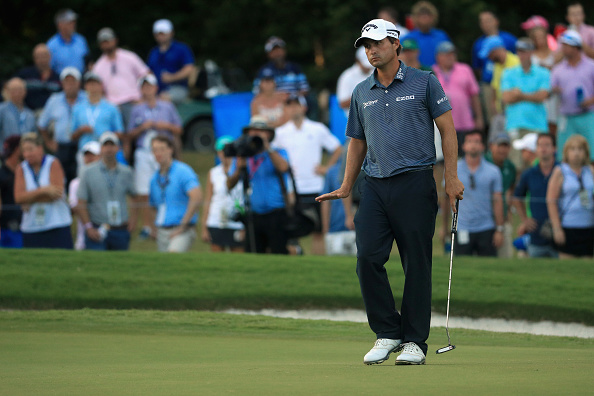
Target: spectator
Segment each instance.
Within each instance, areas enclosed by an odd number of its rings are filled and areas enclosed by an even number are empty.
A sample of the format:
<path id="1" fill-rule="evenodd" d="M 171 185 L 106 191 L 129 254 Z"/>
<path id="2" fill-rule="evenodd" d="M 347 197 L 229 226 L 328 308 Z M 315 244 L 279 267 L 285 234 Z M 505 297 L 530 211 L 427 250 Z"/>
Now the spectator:
<path id="1" fill-rule="evenodd" d="M 527 33 L 529 37 L 534 43 L 535 49 L 532 55 L 532 63 L 543 67 L 550 71 L 556 63 L 555 55 L 553 51 L 557 48 L 557 43 L 555 38 L 548 33 L 549 24 L 547 20 L 541 16 L 535 15 L 520 25 Z M 550 93 L 548 99 L 544 102 L 547 114 L 548 130 L 555 137 L 557 130 L 557 121 L 559 117 L 559 98 L 556 94 Z"/>
<path id="2" fill-rule="evenodd" d="M 326 255 L 356 255 L 356 245 L 355 241 L 356 237 L 354 227 L 353 216 L 351 213 L 352 209 L 346 206 L 350 204 L 343 199 L 339 200 L 325 201 L 321 202 L 321 214 L 322 232 L 324 239 Z M 321 193 L 328 193 L 337 190 L 342 185 L 342 179 L 340 173 L 341 164 L 337 163 L 329 168 L 326 174 L 324 187 Z"/>
<path id="3" fill-rule="evenodd" d="M 14 196 L 15 172 L 16 168 L 22 160 L 21 156 L 20 143 L 21 136 L 17 135 L 12 135 L 5 140 L 3 145 L 2 162 L 0 169 L 0 200 L 1 204 L 0 217 L 0 231 L 1 229 L 0 244 L 0 248 L 23 248 L 23 237 L 20 229 L 22 214 L 21 208 L 15 203 Z"/>
<path id="4" fill-rule="evenodd" d="M 286 44 L 280 37 L 272 36 L 266 41 L 265 48 L 269 62 L 263 65 L 259 70 L 253 85 L 254 93 L 257 93 L 260 85 L 260 80 L 266 75 L 272 75 L 274 77 L 278 91 L 293 94 L 306 95 L 310 89 L 309 84 L 305 75 L 302 71 L 300 66 L 295 63 L 286 60 Z"/>
<path id="5" fill-rule="evenodd" d="M 258 115 L 263 117 L 267 120 L 267 124 L 274 128 L 275 128 L 287 122 L 288 118 L 285 109 L 285 102 L 288 96 L 287 92 L 279 92 L 276 88 L 276 83 L 271 71 L 265 72 L 260 80 L 259 89 L 251 103 L 251 115 L 256 116 Z"/>
<path id="6" fill-rule="evenodd" d="M 336 92 L 337 98 L 339 105 L 344 111 L 347 116 L 349 111 L 352 93 L 357 84 L 366 79 L 373 72 L 374 68 L 369 62 L 363 46 L 357 49 L 355 57 L 355 63 L 350 67 L 343 71 L 338 80 Z"/>
<path id="7" fill-rule="evenodd" d="M 228 248 L 231 252 L 243 252 L 244 238 L 244 224 L 233 217 L 240 214 L 243 209 L 243 187 L 241 181 L 231 190 L 227 190 L 227 180 L 232 161 L 231 157 L 224 156 L 224 148 L 226 144 L 231 143 L 233 139 L 226 135 L 216 140 L 215 148 L 220 164 L 209 170 L 202 219 L 202 240 L 210 245 L 212 252 L 221 252 Z"/>
<path id="8" fill-rule="evenodd" d="M 320 212 L 320 205 L 315 202 L 315 197 L 320 196 L 324 185 L 324 177 L 329 167 L 339 161 L 342 152 L 340 142 L 324 124 L 310 120 L 306 117 L 307 105 L 304 97 L 292 96 L 287 100 L 287 109 L 290 119 L 285 125 L 277 128 L 275 140 L 273 144 L 274 147 L 283 149 L 288 153 L 289 161 L 295 179 L 297 191 L 295 192 L 301 204 L 302 209 L 308 207 L 315 209 L 318 219 L 313 235 L 312 246 L 313 254 L 324 255 L 324 239 L 321 233 Z M 322 159 L 324 149 L 331 155 L 326 165 L 322 165 Z"/>
<path id="9" fill-rule="evenodd" d="M 90 250 L 129 250 L 130 234 L 134 229 L 136 222 L 133 211 L 129 216 L 127 197 L 136 195 L 134 187 L 132 169 L 125 165 L 118 163 L 116 158 L 119 148 L 119 140 L 116 134 L 108 131 L 103 133 L 99 140 L 101 147 L 101 160 L 89 165 L 82 173 L 77 193 L 78 204 L 75 210 L 84 226 L 85 232 L 85 249 Z"/>
<path id="10" fill-rule="evenodd" d="M 585 137 L 590 147 L 594 147 L 594 60 L 583 55 L 582 48 L 582 40 L 579 34 L 574 31 L 568 30 L 561 35 L 560 40 L 563 54 L 565 59 L 554 67 L 551 76 L 551 84 L 554 91 L 560 94 L 561 105 L 560 110 L 562 116 L 559 126 L 557 138 L 557 147 L 564 147 L 567 139 L 573 134 L 579 134 Z M 561 159 L 561 152 L 557 151 L 557 159 Z M 590 159 L 594 160 L 594 156 Z"/>
<path id="11" fill-rule="evenodd" d="M 100 155 L 101 153 L 101 145 L 95 141 L 90 141 L 82 147 L 84 165 L 87 166 L 101 159 Z M 80 178 L 78 176 L 69 183 L 68 194 L 68 202 L 73 212 L 79 203 L 77 194 L 80 184 Z M 79 217 L 77 221 L 77 233 L 74 245 L 75 250 L 85 250 L 86 246 L 85 241 L 86 231 L 83 223 Z"/>
<path id="12" fill-rule="evenodd" d="M 452 106 L 452 115 L 458 138 L 458 155 L 460 158 L 463 154 L 461 149 L 464 141 L 464 136 L 470 131 L 476 130 L 483 131 L 484 125 L 479 95 L 479 87 L 470 67 L 464 63 L 457 62 L 456 50 L 453 44 L 447 40 L 438 45 L 436 52 L 436 56 L 437 64 L 433 66 L 433 71 L 441 84 Z"/>
<path id="13" fill-rule="evenodd" d="M 483 33 L 480 37 L 475 40 L 472 47 L 472 56 L 471 63 L 472 67 L 478 75 L 481 82 L 488 86 L 491 82 L 493 76 L 494 64 L 490 59 L 479 56 L 485 40 L 491 36 L 498 36 L 503 42 L 504 47 L 511 52 L 515 52 L 516 37 L 510 33 L 499 29 L 499 20 L 493 12 L 489 11 L 483 11 L 479 13 L 479 24 L 480 28 Z"/>
<path id="14" fill-rule="evenodd" d="M 25 98 L 25 105 L 34 111 L 41 110 L 52 93 L 58 92 L 61 89 L 59 76 L 51 67 L 51 55 L 46 44 L 41 43 L 35 46 L 33 50 L 33 57 L 34 65 L 22 69 L 17 73 L 17 77 L 21 78 L 26 82 L 27 94 Z"/>
<path id="15" fill-rule="evenodd" d="M 507 133 L 501 133 L 490 140 L 489 150 L 485 155 L 485 160 L 497 166 L 501 172 L 502 178 L 502 189 L 503 211 L 504 222 L 503 239 L 503 244 L 498 250 L 498 257 L 503 258 L 512 258 L 512 246 L 513 242 L 512 233 L 512 225 L 510 221 L 511 215 L 509 206 L 514 189 L 516 180 L 516 168 L 509 158 L 508 159 L 511 147 L 511 141 Z"/>
<path id="16" fill-rule="evenodd" d="M 70 231 L 70 227 L 72 220 L 69 207 L 64 198 L 64 174 L 60 164 L 54 156 L 44 154 L 42 137 L 34 133 L 27 133 L 21 137 L 20 144 L 24 161 L 16 168 L 14 194 L 15 202 L 23 207 L 21 230 L 23 234 L 23 244 L 25 248 L 53 248 L 72 249 L 72 239 Z"/>
<path id="17" fill-rule="evenodd" d="M 403 37 L 409 33 L 408 29 L 400 24 L 399 23 L 399 14 L 397 10 L 393 7 L 389 6 L 385 6 L 379 10 L 377 18 L 386 20 L 393 23 L 399 32 L 399 37 Z"/>
<path id="18" fill-rule="evenodd" d="M 459 206 L 458 228 L 454 251 L 458 255 L 497 256 L 497 249 L 502 246 L 503 240 L 504 223 L 502 193 L 502 174 L 496 166 L 484 160 L 483 155 L 484 147 L 481 134 L 477 132 L 471 132 L 466 135 L 463 147 L 465 156 L 458 161 L 458 175 L 461 182 L 466 186 L 465 190 L 464 199 L 460 201 Z M 449 211 L 447 205 L 443 205 L 441 210 L 444 216 L 442 237 L 449 234 Z"/>
<path id="19" fill-rule="evenodd" d="M 495 93 L 490 102 L 490 114 L 502 114 L 501 91 L 501 78 L 504 70 L 521 64 L 519 58 L 514 54 L 506 49 L 504 42 L 499 36 L 488 36 L 483 42 L 483 46 L 479 54 L 479 58 L 491 60 L 494 64 L 493 75 L 491 81 L 491 86 Z"/>
<path id="20" fill-rule="evenodd" d="M 432 71 L 431 67 L 422 65 L 419 60 L 419 47 L 415 39 L 409 38 L 401 41 L 401 58 L 404 63 L 408 66 L 422 70 L 428 71 Z"/>
<path id="21" fill-rule="evenodd" d="M 118 109 L 104 98 L 103 93 L 103 85 L 100 76 L 92 72 L 87 72 L 84 76 L 84 85 L 88 100 L 77 104 L 73 107 L 72 122 L 72 140 L 78 142 L 79 153 L 76 155 L 80 170 L 82 163 L 82 154 L 80 150 L 86 143 L 93 140 L 98 141 L 104 132 L 110 131 L 121 137 L 124 130 L 122 118 Z"/>
<path id="22" fill-rule="evenodd" d="M 591 58 L 594 58 L 594 26 L 592 26 L 585 24 L 585 13 L 582 4 L 579 2 L 573 2 L 568 5 L 566 18 L 569 23 L 568 29 L 577 32 L 582 39 L 582 48 L 585 55 Z"/>
<path id="23" fill-rule="evenodd" d="M 554 169 L 549 182 L 546 198 L 548 211 L 553 231 L 554 241 L 559 251 L 559 255 L 561 259 L 576 257 L 583 257 L 592 258 L 594 253 L 594 209 L 593 196 L 594 182 L 593 178 L 594 170 L 593 166 L 589 164 L 590 154 L 587 140 L 579 135 L 572 135 L 565 143 L 562 153 L 562 163 Z"/>
<path id="24" fill-rule="evenodd" d="M 231 173 L 227 180 L 227 188 L 231 191 L 240 180 L 244 181 L 244 189 L 250 189 L 249 204 L 247 216 L 246 237 L 246 252 L 265 253 L 269 251 L 274 254 L 287 254 L 287 235 L 285 231 L 287 220 L 286 206 L 280 182 L 282 177 L 285 184 L 287 179 L 284 174 L 289 169 L 288 156 L 285 150 L 271 148 L 269 143 L 275 139 L 275 130 L 269 127 L 261 117 L 253 117 L 249 125 L 243 128 L 242 134 L 262 139 L 263 145 L 257 154 L 249 158 L 237 157 L 231 168 Z M 245 185 L 246 181 L 250 186 Z"/>
<path id="25" fill-rule="evenodd" d="M 536 164 L 533 162 L 536 160 L 537 156 L 536 157 L 537 142 L 539 134 L 537 133 L 530 133 L 521 138 L 513 141 L 512 146 L 515 151 L 520 153 L 520 165 L 516 167 L 521 171 Z"/>
<path id="26" fill-rule="evenodd" d="M 148 58 L 148 65 L 155 75 L 159 83 L 159 91 L 164 97 L 168 98 L 175 103 L 180 103 L 187 99 L 189 93 L 188 80 L 195 69 L 194 62 L 195 64 L 194 56 L 189 46 L 184 43 L 174 40 L 174 35 L 173 24 L 168 19 L 160 19 L 155 22 L 153 26 L 153 33 L 157 46 L 150 51 Z"/>
<path id="27" fill-rule="evenodd" d="M 29 108 L 25 106 L 24 100 L 26 95 L 26 84 L 21 78 L 13 77 L 6 83 L 5 88 L 7 95 L 7 100 L 0 104 L 0 144 L 7 137 L 14 134 L 22 135 L 35 130 L 35 117 L 33 113 Z"/>
<path id="28" fill-rule="evenodd" d="M 75 105 L 81 105 L 87 101 L 87 95 L 85 91 L 81 91 L 80 86 L 81 75 L 77 68 L 71 67 L 63 68 L 60 78 L 63 91 L 53 94 L 48 100 L 39 118 L 37 126 L 47 148 L 54 153 L 61 163 L 65 173 L 67 184 L 77 176 L 77 170 L 76 153 L 78 148 L 76 141 L 72 139 L 72 117 Z"/>
<path id="29" fill-rule="evenodd" d="M 543 225 L 548 222 L 549 217 L 546 204 L 547 188 L 553 169 L 557 164 L 555 160 L 555 141 L 554 136 L 547 134 L 539 134 L 537 144 L 537 155 L 538 163 L 523 172 L 515 189 L 513 203 L 520 218 L 521 222 L 517 230 L 518 235 L 530 234 L 530 241 L 527 246 L 528 256 L 533 257 L 548 257 L 557 258 L 558 254 L 553 243 L 552 236 L 547 236 L 543 230 Z"/>
<path id="30" fill-rule="evenodd" d="M 57 28 L 57 33 L 48 40 L 47 45 L 51 55 L 51 67 L 59 76 L 64 68 L 71 66 L 77 68 L 81 74 L 85 71 L 85 58 L 90 52 L 86 39 L 81 35 L 76 32 L 76 27 L 78 15 L 70 9 L 64 9 L 57 12 L 55 16 L 55 21 Z"/>
<path id="31" fill-rule="evenodd" d="M 547 69 L 532 63 L 532 58 L 534 46 L 530 38 L 520 38 L 516 44 L 517 55 L 520 60 L 520 65 L 504 70 L 501 80 L 502 101 L 505 106 L 506 131 L 514 140 L 520 138 L 529 133 L 548 133 L 547 115 L 544 101 L 549 97 L 550 85 L 550 73 Z M 519 151 L 513 151 L 512 160 L 516 166 L 521 166 Z"/>
<path id="32" fill-rule="evenodd" d="M 127 135 L 134 148 L 134 177 L 136 190 L 138 195 L 136 199 L 136 210 L 141 211 L 142 229 L 139 235 L 141 239 L 145 239 L 154 234 L 153 226 L 154 222 L 153 212 L 148 205 L 150 181 L 159 166 L 151 150 L 151 139 L 160 134 L 167 137 L 174 141 L 174 145 L 177 149 L 181 149 L 181 136 L 183 132 L 181 119 L 175 107 L 171 102 L 159 100 L 157 96 L 158 85 L 156 77 L 152 73 L 143 77 L 139 81 L 142 97 L 142 103 L 136 104 L 132 110 Z"/>
<path id="33" fill-rule="evenodd" d="M 151 145 L 154 155 L 160 167 L 153 177 L 150 183 L 150 204 L 156 211 L 157 243 L 159 252 L 188 252 L 196 235 L 195 228 L 198 218 L 197 211 L 202 199 L 202 195 L 198 178 L 195 172 L 186 164 L 173 159 L 174 147 L 173 141 L 167 136 L 159 135 L 153 138 Z"/>
<path id="34" fill-rule="evenodd" d="M 449 37 L 445 31 L 435 28 L 437 24 L 439 16 L 437 8 L 431 3 L 427 1 L 419 1 L 412 6 L 412 16 L 415 28 L 406 35 L 399 36 L 405 40 L 410 38 L 415 39 L 418 44 L 420 51 L 419 59 L 421 64 L 427 67 L 431 67 L 435 62 L 435 51 L 440 42 L 445 41 L 451 41 Z"/>
<path id="35" fill-rule="evenodd" d="M 148 74 L 150 70 L 146 64 L 133 52 L 118 47 L 118 40 L 114 31 L 110 28 L 102 28 L 97 34 L 97 40 L 100 48 L 103 54 L 97 61 L 93 67 L 93 72 L 97 74 L 102 79 L 105 91 L 106 100 L 118 106 L 123 118 L 124 125 L 128 125 L 131 111 L 134 103 L 140 100 L 141 96 L 138 84 L 139 79 Z"/>

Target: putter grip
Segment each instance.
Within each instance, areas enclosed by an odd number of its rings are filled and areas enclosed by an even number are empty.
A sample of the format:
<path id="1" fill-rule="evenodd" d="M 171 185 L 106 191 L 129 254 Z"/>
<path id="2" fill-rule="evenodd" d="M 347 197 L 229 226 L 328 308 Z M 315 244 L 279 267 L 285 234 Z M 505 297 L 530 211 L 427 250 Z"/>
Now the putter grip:
<path id="1" fill-rule="evenodd" d="M 452 224 L 451 233 L 455 234 L 456 232 L 457 234 L 458 213 L 459 207 L 459 199 L 456 199 L 456 211 L 457 212 L 453 213 L 452 220 Z"/>

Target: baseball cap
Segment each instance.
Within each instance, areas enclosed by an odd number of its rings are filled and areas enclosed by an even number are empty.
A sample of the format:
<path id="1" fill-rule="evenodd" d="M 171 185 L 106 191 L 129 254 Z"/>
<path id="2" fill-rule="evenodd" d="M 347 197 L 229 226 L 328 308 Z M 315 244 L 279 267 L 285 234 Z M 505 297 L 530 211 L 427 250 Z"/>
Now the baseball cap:
<path id="1" fill-rule="evenodd" d="M 493 143 L 498 145 L 501 144 L 506 144 L 510 145 L 511 144 L 511 140 L 508 134 L 504 132 L 501 132 L 494 136 L 490 141 L 490 143 Z"/>
<path id="2" fill-rule="evenodd" d="M 99 155 L 101 146 L 97 141 L 88 141 L 82 148 L 82 153 L 84 154 L 88 152 L 89 152 L 95 155 Z"/>
<path id="3" fill-rule="evenodd" d="M 531 51 L 535 49 L 533 42 L 530 38 L 521 38 L 517 40 L 515 45 L 516 51 Z"/>
<path id="4" fill-rule="evenodd" d="M 173 30 L 173 25 L 171 21 L 167 19 L 160 19 L 155 22 L 153 26 L 153 32 L 154 34 L 161 33 L 171 33 Z"/>
<path id="5" fill-rule="evenodd" d="M 64 9 L 57 14 L 55 20 L 56 23 L 63 22 L 69 22 L 76 21 L 78 17 L 78 13 L 77 15 L 73 10 L 69 9 Z"/>
<path id="6" fill-rule="evenodd" d="M 402 50 L 402 51 L 413 50 L 418 50 L 419 48 L 417 41 L 413 39 L 406 39 L 401 42 Z"/>
<path id="7" fill-rule="evenodd" d="M 436 54 L 453 52 L 457 49 L 456 48 L 452 42 L 448 41 L 442 41 L 436 48 Z"/>
<path id="8" fill-rule="evenodd" d="M 532 152 L 536 152 L 536 149 L 538 137 L 538 133 L 530 133 L 519 139 L 515 140 L 513 143 L 513 148 L 519 151 L 523 150 L 527 150 Z"/>
<path id="9" fill-rule="evenodd" d="M 298 103 L 302 106 L 307 107 L 307 103 L 306 98 L 300 95 L 293 94 L 289 96 L 286 101 L 286 104 L 294 103 Z"/>
<path id="10" fill-rule="evenodd" d="M 107 27 L 100 29 L 97 34 L 97 41 L 100 43 L 104 41 L 108 41 L 112 40 L 116 38 L 115 32 L 111 28 Z"/>
<path id="11" fill-rule="evenodd" d="M 365 52 L 365 48 L 363 47 L 359 47 L 356 52 L 356 58 L 361 64 L 364 68 L 368 69 L 372 69 L 373 67 L 370 63 L 367 56 Z"/>
<path id="12" fill-rule="evenodd" d="M 573 30 L 566 30 L 560 37 L 560 41 L 561 43 L 576 47 L 582 47 L 582 39 L 579 33 Z"/>
<path id="13" fill-rule="evenodd" d="M 227 136 L 227 135 L 218 138 L 215 143 L 215 150 L 217 151 L 222 151 L 226 144 L 233 142 L 234 139 L 230 136 Z"/>
<path id="14" fill-rule="evenodd" d="M 280 38 L 276 36 L 272 36 L 266 41 L 265 46 L 265 51 L 268 53 L 274 49 L 275 47 L 279 47 L 284 48 L 286 45 L 285 41 Z"/>
<path id="15" fill-rule="evenodd" d="M 251 129 L 268 131 L 273 133 L 274 134 L 275 129 L 269 126 L 268 126 L 266 118 L 262 116 L 256 115 L 251 118 L 249 124 L 243 128 L 243 133 L 247 133 L 247 131 Z"/>
<path id="16" fill-rule="evenodd" d="M 91 80 L 96 81 L 102 83 L 102 81 L 101 77 L 97 74 L 91 71 L 89 71 L 84 74 L 84 82 L 87 82 Z"/>
<path id="17" fill-rule="evenodd" d="M 486 38 L 484 40 L 478 55 L 482 59 L 486 59 L 492 51 L 498 48 L 505 48 L 505 45 L 503 41 L 500 36 L 494 36 L 489 36 Z"/>
<path id="18" fill-rule="evenodd" d="M 117 145 L 119 145 L 119 139 L 115 133 L 113 132 L 108 131 L 103 133 L 100 137 L 99 142 L 102 146 L 103 145 L 107 142 L 111 142 Z"/>
<path id="19" fill-rule="evenodd" d="M 361 31 L 361 36 L 354 43 L 355 49 L 362 45 L 362 40 L 367 38 L 372 40 L 379 41 L 387 37 L 391 37 L 399 40 L 399 33 L 395 25 L 388 21 L 381 19 L 374 19 L 365 24 Z"/>
<path id="20" fill-rule="evenodd" d="M 549 29 L 549 24 L 547 20 L 543 17 L 539 15 L 533 15 L 525 21 L 526 22 L 521 23 L 521 28 L 525 30 L 529 30 L 537 27 L 541 27 L 545 29 Z"/>
<path id="21" fill-rule="evenodd" d="M 81 79 L 81 75 L 80 71 L 76 68 L 71 66 L 64 68 L 60 74 L 60 80 L 63 81 L 66 77 L 71 76 L 75 78 L 76 80 L 80 81 Z"/>
<path id="22" fill-rule="evenodd" d="M 154 86 L 156 86 L 158 85 L 158 81 L 154 74 L 147 74 L 139 79 L 138 84 L 141 87 L 146 82 Z"/>

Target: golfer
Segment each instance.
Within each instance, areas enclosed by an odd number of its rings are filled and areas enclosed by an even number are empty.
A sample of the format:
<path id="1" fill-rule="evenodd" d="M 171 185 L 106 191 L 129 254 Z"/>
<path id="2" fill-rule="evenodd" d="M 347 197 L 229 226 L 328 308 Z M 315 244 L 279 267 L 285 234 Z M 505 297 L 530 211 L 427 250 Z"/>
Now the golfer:
<path id="1" fill-rule="evenodd" d="M 435 162 L 434 120 L 440 131 L 445 162 L 445 187 L 451 207 L 455 212 L 455 199 L 462 199 L 464 187 L 457 177 L 457 140 L 448 99 L 436 77 L 431 73 L 408 67 L 398 59 L 400 48 L 399 33 L 394 24 L 381 19 L 374 19 L 363 27 L 361 37 L 356 40 L 355 47 L 364 46 L 369 61 L 375 68 L 374 73 L 355 88 L 352 95 L 346 133 L 351 139 L 348 149 L 345 175 L 341 186 L 338 190 L 316 197 L 317 202 L 348 197 L 362 165 L 366 175 L 360 188 L 361 196 L 360 206 L 355 217 L 356 243 L 358 252 L 357 272 L 370 327 L 378 337 L 373 348 L 364 357 L 364 364 L 376 364 L 384 362 L 392 352 L 403 349 L 395 364 L 424 364 L 430 327 L 431 305 L 432 242 L 437 211 L 437 195 L 432 169 Z M 396 309 L 385 266 L 395 239 L 398 247 L 405 276 L 405 281 L 400 314 Z"/>

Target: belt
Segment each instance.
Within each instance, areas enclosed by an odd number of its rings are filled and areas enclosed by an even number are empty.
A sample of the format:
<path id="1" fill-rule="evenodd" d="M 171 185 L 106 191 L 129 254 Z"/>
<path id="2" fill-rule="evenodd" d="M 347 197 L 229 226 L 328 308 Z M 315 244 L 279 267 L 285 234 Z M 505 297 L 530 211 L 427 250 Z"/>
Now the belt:
<path id="1" fill-rule="evenodd" d="M 116 226 L 110 225 L 110 230 L 127 230 L 128 228 L 128 224 L 126 223 L 118 226 Z M 93 224 L 94 228 L 98 228 L 102 225 L 94 223 Z"/>
<path id="2" fill-rule="evenodd" d="M 160 226 L 158 226 L 158 228 L 168 230 L 176 228 L 180 226 L 179 223 L 178 225 Z M 186 227 L 190 228 L 195 226 L 195 223 L 191 224 L 190 224 Z"/>

